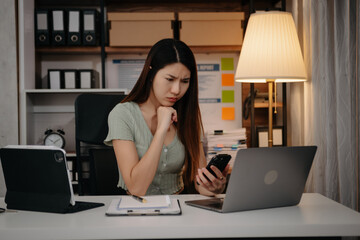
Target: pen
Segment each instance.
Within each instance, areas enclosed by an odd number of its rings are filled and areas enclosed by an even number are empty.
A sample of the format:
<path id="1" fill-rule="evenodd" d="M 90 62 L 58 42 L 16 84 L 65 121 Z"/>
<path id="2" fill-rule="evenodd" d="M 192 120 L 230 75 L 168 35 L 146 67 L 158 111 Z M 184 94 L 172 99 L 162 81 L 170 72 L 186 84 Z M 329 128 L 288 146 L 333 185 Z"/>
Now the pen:
<path id="1" fill-rule="evenodd" d="M 147 200 L 141 197 L 135 195 L 131 195 L 133 198 L 143 203 L 146 203 L 147 201 Z"/>

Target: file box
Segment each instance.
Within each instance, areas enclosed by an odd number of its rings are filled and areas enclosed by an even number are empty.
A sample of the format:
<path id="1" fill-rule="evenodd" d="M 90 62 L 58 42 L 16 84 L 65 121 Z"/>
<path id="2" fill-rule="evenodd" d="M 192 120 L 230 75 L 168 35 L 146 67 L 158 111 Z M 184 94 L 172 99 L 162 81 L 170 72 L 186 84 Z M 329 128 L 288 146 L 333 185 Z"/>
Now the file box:
<path id="1" fill-rule="evenodd" d="M 172 22 L 174 19 L 174 12 L 146 13 L 132 13 L 108 12 L 109 30 L 109 46 L 151 46 L 161 39 L 166 38 L 173 38 Z"/>
<path id="2" fill-rule="evenodd" d="M 181 22 L 180 39 L 190 46 L 237 46 L 242 45 L 243 39 L 243 22 L 246 15 L 242 12 L 203 12 L 193 12 L 189 13 L 185 13 L 179 13 L 179 19 Z"/>

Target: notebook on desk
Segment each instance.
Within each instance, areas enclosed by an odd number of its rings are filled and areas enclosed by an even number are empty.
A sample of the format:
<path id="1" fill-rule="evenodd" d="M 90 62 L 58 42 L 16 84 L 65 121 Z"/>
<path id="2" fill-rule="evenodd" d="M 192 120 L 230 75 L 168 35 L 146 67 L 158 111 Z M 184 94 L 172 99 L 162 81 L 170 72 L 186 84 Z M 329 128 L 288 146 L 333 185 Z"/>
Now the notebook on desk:
<path id="1" fill-rule="evenodd" d="M 225 213 L 230 212 L 289 206 L 296 205 L 300 202 L 305 185 L 317 148 L 316 146 L 305 146 L 303 147 L 284 147 L 262 148 L 252 148 L 239 150 L 236 157 L 232 170 L 225 196 L 224 198 L 215 198 L 200 200 L 185 201 L 189 205 L 206 209 Z"/>
<path id="2" fill-rule="evenodd" d="M 5 199 L 8 209 L 26 210 L 35 211 L 59 213 L 72 213 L 105 205 L 103 203 L 83 202 L 74 201 L 74 195 L 70 175 L 66 161 L 66 155 L 64 150 L 59 148 L 47 146 L 34 146 L 12 145 L 0 149 L 0 158 L 4 174 L 5 183 L 7 189 Z"/>

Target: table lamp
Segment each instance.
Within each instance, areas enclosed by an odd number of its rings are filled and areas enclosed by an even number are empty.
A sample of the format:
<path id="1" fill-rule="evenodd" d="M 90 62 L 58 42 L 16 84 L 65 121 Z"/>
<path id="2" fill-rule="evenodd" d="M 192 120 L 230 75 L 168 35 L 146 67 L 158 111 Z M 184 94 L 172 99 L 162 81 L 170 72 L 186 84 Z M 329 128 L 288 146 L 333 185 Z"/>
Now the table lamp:
<path id="1" fill-rule="evenodd" d="M 290 13 L 277 11 L 270 11 L 266 12 L 259 12 L 251 14 L 247 27 L 239 59 L 235 76 L 235 81 L 247 83 L 268 83 L 268 97 L 269 101 L 268 110 L 268 146 L 272 148 L 273 142 L 272 117 L 273 99 L 273 84 L 283 82 L 297 82 L 306 81 L 306 74 L 305 67 L 294 21 Z"/>

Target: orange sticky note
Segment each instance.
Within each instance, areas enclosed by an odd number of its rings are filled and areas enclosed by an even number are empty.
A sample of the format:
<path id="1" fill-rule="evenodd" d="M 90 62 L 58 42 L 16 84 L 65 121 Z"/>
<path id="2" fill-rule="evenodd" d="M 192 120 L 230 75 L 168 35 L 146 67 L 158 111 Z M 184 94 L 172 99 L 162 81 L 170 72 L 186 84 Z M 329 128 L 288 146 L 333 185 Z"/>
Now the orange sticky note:
<path id="1" fill-rule="evenodd" d="M 234 74 L 222 74 L 222 86 L 234 86 Z"/>
<path id="2" fill-rule="evenodd" d="M 233 107 L 223 107 L 222 110 L 222 120 L 235 120 L 235 108 Z"/>

